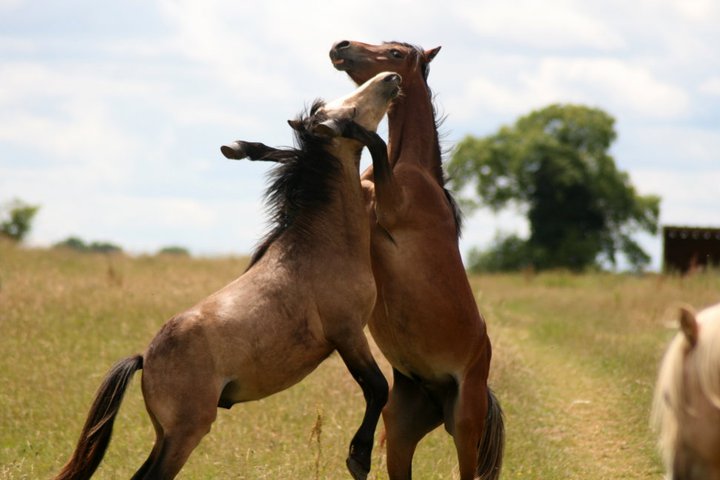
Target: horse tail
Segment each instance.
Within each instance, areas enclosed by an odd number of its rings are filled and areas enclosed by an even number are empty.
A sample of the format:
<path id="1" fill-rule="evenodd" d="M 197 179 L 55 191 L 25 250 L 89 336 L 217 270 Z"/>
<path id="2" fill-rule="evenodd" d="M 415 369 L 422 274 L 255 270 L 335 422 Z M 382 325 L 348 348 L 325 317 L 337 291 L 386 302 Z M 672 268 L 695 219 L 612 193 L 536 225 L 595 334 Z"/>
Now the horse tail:
<path id="1" fill-rule="evenodd" d="M 126 389 L 135 372 L 143 368 L 143 358 L 140 354 L 121 360 L 114 365 L 103 381 L 97 392 L 74 452 L 71 458 L 54 480 L 85 480 L 91 477 L 100 463 L 109 444 L 115 418 L 118 412 Z"/>
<path id="2" fill-rule="evenodd" d="M 504 452 L 505 439 L 504 416 L 499 402 L 495 396 L 492 390 L 488 388 L 488 408 L 484 431 L 478 449 L 478 457 L 476 473 L 478 479 L 483 480 L 499 480 Z"/>

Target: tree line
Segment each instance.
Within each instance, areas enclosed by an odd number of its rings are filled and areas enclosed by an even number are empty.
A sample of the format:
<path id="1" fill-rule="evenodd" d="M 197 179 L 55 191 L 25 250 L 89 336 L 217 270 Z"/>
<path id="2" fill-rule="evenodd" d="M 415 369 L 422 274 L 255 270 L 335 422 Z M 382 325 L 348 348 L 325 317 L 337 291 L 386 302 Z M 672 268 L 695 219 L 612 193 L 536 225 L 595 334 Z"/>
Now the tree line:
<path id="1" fill-rule="evenodd" d="M 495 211 L 510 207 L 520 208 L 526 216 L 530 227 L 529 237 L 523 238 L 515 234 L 497 235 L 491 246 L 485 250 L 473 249 L 468 256 L 469 269 L 477 271 L 512 271 L 530 268 L 536 270 L 563 268 L 577 271 L 617 264 L 619 254 L 635 269 L 642 270 L 651 260 L 634 238 L 640 232 L 657 234 L 660 208 L 660 196 L 638 194 L 627 173 L 619 169 L 609 151 L 616 138 L 615 119 L 601 109 L 571 104 L 554 104 L 520 117 L 513 125 L 501 127 L 496 133 L 483 137 L 467 136 L 457 146 L 447 167 L 451 188 L 459 193 L 473 187 L 474 195 L 459 198 L 465 210 L 471 212 L 479 206 L 486 206 Z M 40 207 L 14 199 L 0 213 L 0 235 L 19 242 L 25 238 Z M 121 247 L 105 242 L 86 243 L 75 236 L 54 245 L 79 251 L 109 253 L 122 251 Z M 190 255 L 183 247 L 172 246 L 162 249 L 159 253 Z"/>
<path id="2" fill-rule="evenodd" d="M 31 205 L 19 199 L 12 199 L 0 209 L 0 237 L 19 243 L 26 239 L 31 230 L 33 220 L 40 209 L 40 205 Z M 97 241 L 87 242 L 75 236 L 71 236 L 66 239 L 54 244 L 52 248 L 64 248 L 79 252 L 111 254 L 116 253 L 122 253 L 123 249 L 119 246 L 109 242 Z M 190 256 L 189 252 L 186 248 L 178 246 L 170 246 L 160 249 L 157 253 L 163 255 L 171 255 Z"/>

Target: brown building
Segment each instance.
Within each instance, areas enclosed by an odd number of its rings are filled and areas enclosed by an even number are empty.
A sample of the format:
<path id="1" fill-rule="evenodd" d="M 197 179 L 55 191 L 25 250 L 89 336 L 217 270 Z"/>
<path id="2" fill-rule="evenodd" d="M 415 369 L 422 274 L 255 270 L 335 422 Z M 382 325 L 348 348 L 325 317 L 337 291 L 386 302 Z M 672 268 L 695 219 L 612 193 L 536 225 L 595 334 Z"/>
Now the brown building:
<path id="1" fill-rule="evenodd" d="M 675 272 L 686 273 L 693 270 L 710 266 L 720 266 L 720 228 L 698 227 L 666 226 L 663 229 L 663 241 L 664 245 L 663 260 L 663 268 L 665 272 Z"/>

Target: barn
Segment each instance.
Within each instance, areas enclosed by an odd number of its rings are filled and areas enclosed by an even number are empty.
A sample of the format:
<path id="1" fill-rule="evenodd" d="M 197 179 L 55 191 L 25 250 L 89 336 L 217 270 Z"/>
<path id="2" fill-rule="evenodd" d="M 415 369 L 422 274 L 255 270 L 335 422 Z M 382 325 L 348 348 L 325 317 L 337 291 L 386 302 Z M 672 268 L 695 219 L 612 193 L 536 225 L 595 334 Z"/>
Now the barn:
<path id="1" fill-rule="evenodd" d="M 663 268 L 665 272 L 672 272 L 687 273 L 698 269 L 702 269 L 713 266 L 720 267 L 720 228 L 676 226 L 663 226 Z"/>

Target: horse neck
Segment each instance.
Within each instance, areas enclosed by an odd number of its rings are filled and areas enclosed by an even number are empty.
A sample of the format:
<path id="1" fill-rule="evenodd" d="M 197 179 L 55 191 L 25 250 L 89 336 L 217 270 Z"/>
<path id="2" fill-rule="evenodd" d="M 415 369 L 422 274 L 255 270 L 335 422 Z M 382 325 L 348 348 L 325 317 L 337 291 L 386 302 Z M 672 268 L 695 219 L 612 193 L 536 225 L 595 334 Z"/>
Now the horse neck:
<path id="1" fill-rule="evenodd" d="M 389 137 L 388 141 L 389 161 L 393 167 L 399 163 L 409 163 L 417 165 L 432 173 L 441 186 L 443 182 L 442 162 L 434 113 L 430 91 L 422 77 L 413 82 L 403 86 L 403 95 L 396 100 L 388 114 L 388 123 Z"/>
<path id="2" fill-rule="evenodd" d="M 334 182 L 329 201 L 320 209 L 303 216 L 298 223 L 304 231 L 309 232 L 315 246 L 320 249 L 332 248 L 349 249 L 353 251 L 369 251 L 369 242 L 370 232 L 359 176 L 360 151 L 355 148 L 346 148 L 345 140 L 336 140 L 335 145 L 330 147 L 330 153 L 337 157 L 341 166 L 337 177 Z M 343 147 L 335 148 L 338 143 Z"/>

